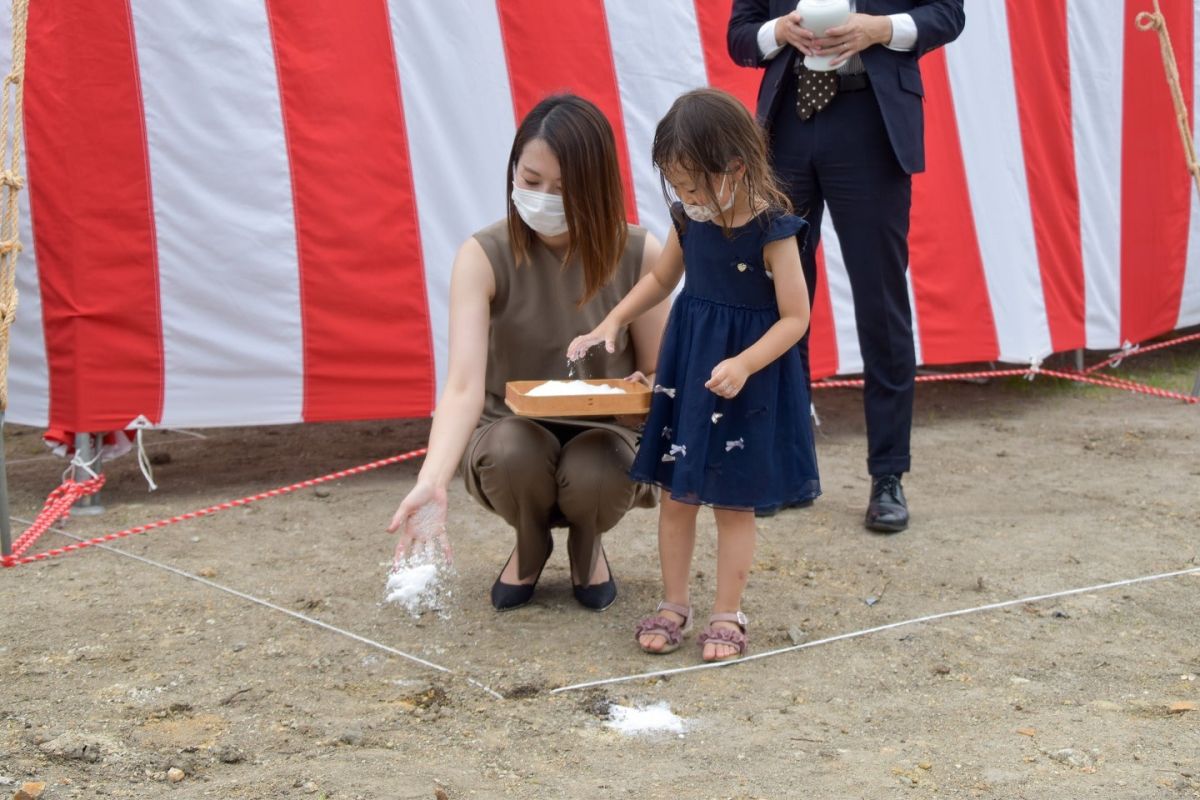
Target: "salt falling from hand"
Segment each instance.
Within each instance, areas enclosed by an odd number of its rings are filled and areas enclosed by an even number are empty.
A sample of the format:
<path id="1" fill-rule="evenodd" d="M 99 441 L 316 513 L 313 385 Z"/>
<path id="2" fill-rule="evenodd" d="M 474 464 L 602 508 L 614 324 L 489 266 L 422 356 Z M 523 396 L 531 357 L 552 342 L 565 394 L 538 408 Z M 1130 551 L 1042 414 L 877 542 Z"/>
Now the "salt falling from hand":
<path id="1" fill-rule="evenodd" d="M 438 569 L 436 564 L 428 563 L 405 566 L 395 570 L 389 575 L 387 583 L 387 601 L 404 605 L 412 611 L 411 606 L 420 603 L 422 597 L 437 581 L 437 575 Z"/>
<path id="2" fill-rule="evenodd" d="M 415 618 L 426 612 L 435 611 L 444 618 L 449 616 L 448 606 L 451 595 L 451 580 L 454 575 L 453 567 L 445 558 L 437 541 L 444 526 L 441 509 L 431 503 L 419 508 L 408 523 L 420 546 L 409 557 L 395 560 L 386 583 L 386 602 L 399 605 Z"/>
<path id="3" fill-rule="evenodd" d="M 386 587 L 386 602 L 400 606 L 416 619 L 426 612 L 436 612 L 444 618 L 449 618 L 449 601 L 452 595 L 451 580 L 454 574 L 453 567 L 447 563 L 436 548 L 424 547 L 408 558 L 395 562 L 388 577 Z"/>

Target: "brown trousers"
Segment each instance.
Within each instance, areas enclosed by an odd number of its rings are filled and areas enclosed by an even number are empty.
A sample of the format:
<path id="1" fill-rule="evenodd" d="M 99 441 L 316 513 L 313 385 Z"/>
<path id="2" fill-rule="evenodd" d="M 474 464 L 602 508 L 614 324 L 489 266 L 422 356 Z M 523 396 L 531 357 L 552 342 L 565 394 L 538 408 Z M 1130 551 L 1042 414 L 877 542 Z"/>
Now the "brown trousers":
<path id="1" fill-rule="evenodd" d="M 552 526 L 569 528 L 568 547 L 574 578 L 586 582 L 600 551 L 600 535 L 614 527 L 632 506 L 653 508 L 658 498 L 652 487 L 631 481 L 627 474 L 634 457 L 634 448 L 623 438 L 611 430 L 539 422 L 519 417 L 505 417 L 476 429 L 464 454 L 463 470 L 467 491 L 481 504 L 497 514 L 516 529 L 520 579 L 536 575 L 548 554 Z"/>

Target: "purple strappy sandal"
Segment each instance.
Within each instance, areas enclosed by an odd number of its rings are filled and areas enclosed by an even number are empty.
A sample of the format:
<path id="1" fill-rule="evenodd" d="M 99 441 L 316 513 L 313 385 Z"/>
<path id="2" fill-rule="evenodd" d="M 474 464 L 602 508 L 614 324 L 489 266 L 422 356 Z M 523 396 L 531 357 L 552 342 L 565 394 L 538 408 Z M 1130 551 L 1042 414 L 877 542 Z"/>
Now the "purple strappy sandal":
<path id="1" fill-rule="evenodd" d="M 746 631 L 748 620 L 745 614 L 740 610 L 734 613 L 715 613 L 709 617 L 709 623 L 700 634 L 698 638 L 698 643 L 701 649 L 709 642 L 729 645 L 736 648 L 736 652 L 720 658 L 708 659 L 710 663 L 737 659 L 744 655 L 748 646 L 748 638 Z M 713 626 L 713 622 L 732 622 L 738 625 L 738 630 Z"/>
<path id="2" fill-rule="evenodd" d="M 689 633 L 692 627 L 692 609 L 662 600 L 657 606 L 655 615 L 642 619 L 635 627 L 635 638 L 643 651 L 651 654 L 660 655 L 673 652 L 679 648 L 685 635 Z M 641 645 L 641 637 L 647 634 L 660 635 L 667 640 L 662 650 L 651 650 Z M 656 612 L 669 611 L 684 617 L 684 622 L 682 626 Z"/>

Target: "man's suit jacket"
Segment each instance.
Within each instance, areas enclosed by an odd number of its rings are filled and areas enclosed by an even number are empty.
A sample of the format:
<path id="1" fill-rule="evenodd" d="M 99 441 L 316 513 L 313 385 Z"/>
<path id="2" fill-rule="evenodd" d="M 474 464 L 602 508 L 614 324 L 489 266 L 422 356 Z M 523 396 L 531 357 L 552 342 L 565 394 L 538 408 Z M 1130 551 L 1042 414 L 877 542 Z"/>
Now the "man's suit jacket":
<path id="1" fill-rule="evenodd" d="M 961 33 L 965 20 L 963 0 L 856 0 L 856 10 L 861 13 L 879 15 L 907 13 L 913 17 L 918 33 L 915 49 L 910 52 L 893 51 L 883 46 L 872 46 L 861 54 L 899 163 L 910 174 L 924 170 L 923 86 L 917 60 L 923 54 L 952 41 Z M 781 103 L 780 89 L 787 71 L 793 69 L 794 60 L 802 55 L 789 45 L 770 61 L 764 62 L 757 41 L 758 31 L 765 22 L 795 10 L 796 0 L 734 0 L 727 36 L 728 52 L 735 62 L 746 67 L 766 67 L 758 98 L 757 117 L 768 128 Z"/>

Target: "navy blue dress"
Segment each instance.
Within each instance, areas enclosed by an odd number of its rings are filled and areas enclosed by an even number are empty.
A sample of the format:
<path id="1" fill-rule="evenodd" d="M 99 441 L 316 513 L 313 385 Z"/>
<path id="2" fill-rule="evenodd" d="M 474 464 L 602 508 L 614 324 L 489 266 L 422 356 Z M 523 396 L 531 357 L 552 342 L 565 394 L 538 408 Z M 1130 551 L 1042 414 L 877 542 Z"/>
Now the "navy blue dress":
<path id="1" fill-rule="evenodd" d="M 739 395 L 729 400 L 704 387 L 716 364 L 749 348 L 780 318 L 773 280 L 764 263 L 763 248 L 769 242 L 794 236 L 802 250 L 807 230 L 806 222 L 795 216 L 769 210 L 727 234 L 718 224 L 684 219 L 678 203 L 671 211 L 683 250 L 686 281 L 671 310 L 660 353 L 652 402 L 639 449 L 629 475 L 636 481 L 658 484 L 676 501 L 742 510 L 768 508 L 812 499 L 821 494 L 810 417 L 810 395 L 797 346 L 749 378 Z"/>

